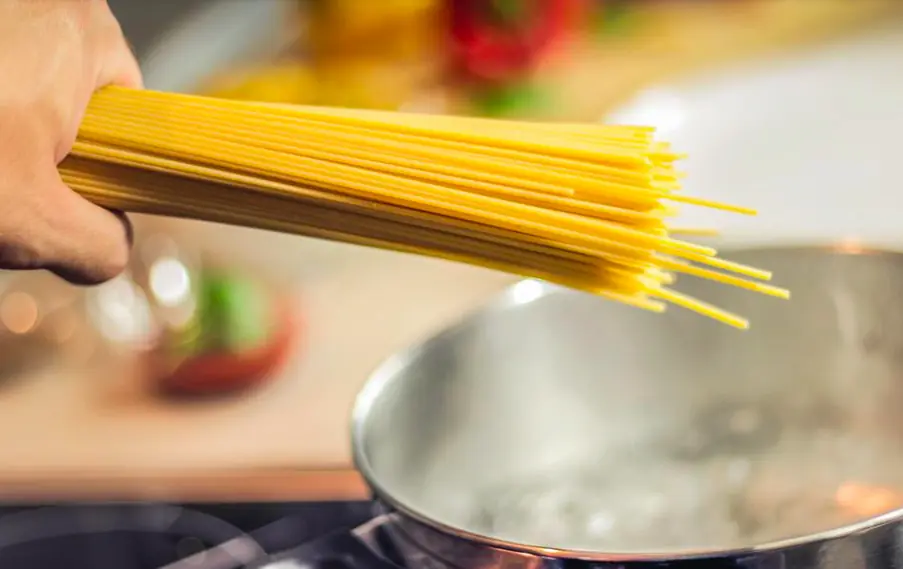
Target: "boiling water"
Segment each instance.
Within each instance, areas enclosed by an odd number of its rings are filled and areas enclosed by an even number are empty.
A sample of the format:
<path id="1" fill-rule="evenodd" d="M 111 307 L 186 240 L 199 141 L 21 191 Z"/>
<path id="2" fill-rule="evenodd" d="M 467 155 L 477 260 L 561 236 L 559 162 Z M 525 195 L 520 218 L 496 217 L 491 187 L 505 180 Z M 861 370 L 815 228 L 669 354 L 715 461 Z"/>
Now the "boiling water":
<path id="1" fill-rule="evenodd" d="M 469 511 L 465 526 L 474 531 L 517 542 L 560 548 L 623 552 L 748 546 L 840 527 L 865 517 L 838 505 L 838 491 L 850 482 L 903 489 L 903 454 L 897 446 L 828 432 L 815 436 L 810 432 L 797 436 L 785 434 L 763 454 L 722 453 L 690 457 L 677 453 L 637 456 L 627 452 L 603 457 L 594 464 L 585 464 L 487 488 Z M 903 506 L 903 496 L 888 508 Z"/>

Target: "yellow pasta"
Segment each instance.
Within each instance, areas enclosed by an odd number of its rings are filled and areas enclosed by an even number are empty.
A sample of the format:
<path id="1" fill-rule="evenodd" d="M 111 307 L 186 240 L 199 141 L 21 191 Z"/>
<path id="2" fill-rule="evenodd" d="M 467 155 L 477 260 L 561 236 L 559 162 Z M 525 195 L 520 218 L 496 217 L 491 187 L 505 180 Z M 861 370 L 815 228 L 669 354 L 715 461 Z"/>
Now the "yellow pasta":
<path id="1" fill-rule="evenodd" d="M 673 238 L 667 224 L 677 213 L 675 203 L 711 207 L 742 214 L 755 213 L 748 209 L 701 199 L 679 193 L 681 174 L 673 165 L 681 156 L 656 139 L 650 127 L 539 123 L 248 102 L 110 87 L 94 95 L 72 153 L 59 167 L 65 183 L 102 207 L 234 224 L 442 258 L 550 281 L 656 312 L 673 303 L 743 329 L 747 320 L 666 288 L 680 272 L 787 299 L 787 291 L 757 281 L 770 279 L 769 272 L 719 259 L 712 248 Z M 705 230 L 687 229 L 688 234 L 705 234 Z"/>

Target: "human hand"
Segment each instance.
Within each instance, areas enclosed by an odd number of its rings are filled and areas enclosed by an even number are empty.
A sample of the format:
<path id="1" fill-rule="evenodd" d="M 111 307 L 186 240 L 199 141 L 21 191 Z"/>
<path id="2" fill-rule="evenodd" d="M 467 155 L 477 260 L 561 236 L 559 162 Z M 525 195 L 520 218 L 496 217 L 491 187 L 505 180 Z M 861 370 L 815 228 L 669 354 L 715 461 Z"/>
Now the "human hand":
<path id="1" fill-rule="evenodd" d="M 141 78 L 139 67 L 106 0 L 0 0 L 0 269 L 47 269 L 78 284 L 100 283 L 121 273 L 128 261 L 132 230 L 125 216 L 97 207 L 71 191 L 62 181 L 56 168 L 73 147 L 83 115 L 94 91 L 109 84 L 140 88 Z"/>

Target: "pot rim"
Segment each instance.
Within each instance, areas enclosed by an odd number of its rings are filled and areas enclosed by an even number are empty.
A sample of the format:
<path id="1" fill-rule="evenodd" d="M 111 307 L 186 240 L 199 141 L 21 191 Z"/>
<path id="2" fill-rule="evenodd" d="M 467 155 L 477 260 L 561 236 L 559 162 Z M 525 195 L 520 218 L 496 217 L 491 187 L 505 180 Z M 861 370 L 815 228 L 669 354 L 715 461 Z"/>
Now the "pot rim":
<path id="1" fill-rule="evenodd" d="M 524 279 L 507 287 L 485 305 L 461 317 L 458 321 L 426 339 L 385 358 L 370 375 L 354 401 L 351 419 L 351 440 L 353 463 L 375 496 L 399 513 L 440 532 L 488 547 L 541 557 L 574 559 L 603 562 L 653 562 L 720 557 L 732 557 L 776 551 L 823 541 L 835 540 L 903 520 L 903 507 L 853 523 L 811 534 L 781 539 L 744 547 L 662 549 L 645 552 L 624 552 L 555 548 L 501 539 L 477 533 L 439 521 L 398 499 L 380 483 L 364 450 L 364 429 L 369 412 L 385 388 L 400 375 L 399 371 L 406 368 L 433 345 L 467 327 L 521 304 L 525 304 L 553 294 L 560 295 L 582 294 L 577 291 L 535 279 Z M 727 255 L 784 252 L 866 255 L 903 256 L 903 246 L 871 245 L 867 242 L 836 240 L 813 242 L 793 242 L 780 245 L 735 246 L 724 248 Z M 528 295 L 523 294 L 523 283 L 534 283 Z"/>

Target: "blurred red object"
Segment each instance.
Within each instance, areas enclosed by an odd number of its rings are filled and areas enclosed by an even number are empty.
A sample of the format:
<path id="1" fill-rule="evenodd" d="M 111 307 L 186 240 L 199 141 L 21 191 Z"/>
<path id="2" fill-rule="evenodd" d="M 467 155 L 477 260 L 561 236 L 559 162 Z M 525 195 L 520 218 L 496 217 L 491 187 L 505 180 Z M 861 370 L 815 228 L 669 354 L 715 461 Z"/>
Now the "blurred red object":
<path id="1" fill-rule="evenodd" d="M 448 8 L 450 27 L 452 59 L 455 72 L 467 79 L 498 84 L 520 79 L 529 74 L 548 53 L 569 37 L 578 26 L 587 12 L 588 2 L 583 0 L 449 0 Z"/>
<path id="2" fill-rule="evenodd" d="M 297 355 L 298 340 L 303 328 L 301 320 L 292 302 L 283 300 L 279 309 L 273 312 L 278 316 L 268 340 L 264 344 L 240 351 L 218 351 L 197 353 L 186 358 L 173 368 L 167 369 L 165 359 L 160 359 L 160 354 L 153 354 L 152 358 L 156 360 L 151 364 L 159 370 L 155 375 L 155 383 L 161 392 L 172 395 L 191 396 L 207 396 L 239 392 L 267 382 L 287 360 L 289 356 Z"/>

